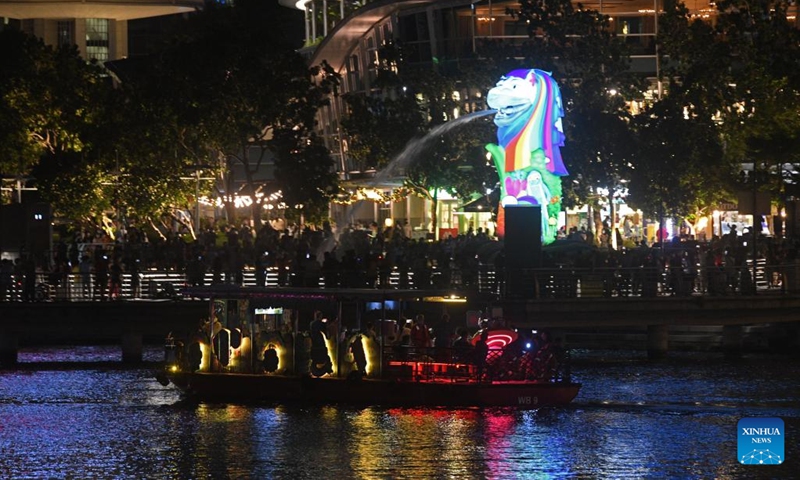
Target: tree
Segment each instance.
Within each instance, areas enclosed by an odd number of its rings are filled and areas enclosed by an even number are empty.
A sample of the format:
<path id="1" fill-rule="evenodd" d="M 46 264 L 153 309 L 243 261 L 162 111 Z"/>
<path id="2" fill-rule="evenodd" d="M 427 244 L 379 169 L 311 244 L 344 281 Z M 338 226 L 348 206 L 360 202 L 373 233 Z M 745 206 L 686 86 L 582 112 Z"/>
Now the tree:
<path id="1" fill-rule="evenodd" d="M 608 189 L 610 195 L 620 188 L 635 160 L 634 141 L 631 128 L 631 115 L 627 108 L 626 100 L 642 98 L 643 80 L 630 72 L 630 58 L 623 42 L 613 33 L 608 17 L 594 10 L 575 7 L 569 0 L 523 0 L 514 14 L 527 25 L 530 39 L 518 53 L 526 55 L 526 62 L 542 70 L 549 71 L 560 84 L 565 109 L 564 130 L 566 137 L 563 154 L 572 181 L 565 181 L 562 189 L 566 205 L 586 204 L 597 205 L 599 189 Z"/>
<path id="2" fill-rule="evenodd" d="M 486 118 L 474 120 L 454 128 L 431 140 L 427 147 L 421 149 L 418 156 L 408 166 L 406 179 L 404 183 L 411 191 L 432 201 L 432 227 L 436 233 L 438 225 L 438 195 L 441 190 L 463 199 L 470 199 L 474 193 L 483 194 L 497 183 L 496 173 L 486 160 L 484 147 L 494 136 L 494 126 Z"/>
<path id="3" fill-rule="evenodd" d="M 723 150 L 718 130 L 712 119 L 699 116 L 689 116 L 685 114 L 682 99 L 677 96 L 669 96 L 638 116 L 636 122 L 639 149 L 642 153 L 630 174 L 629 199 L 631 205 L 642 210 L 647 215 L 662 219 L 665 215 L 694 218 L 707 213 L 708 207 L 718 203 L 724 198 L 733 166 L 724 160 Z"/>
<path id="4" fill-rule="evenodd" d="M 348 114 L 341 123 L 349 139 L 349 156 L 361 167 L 391 169 L 393 173 L 405 175 L 404 185 L 409 191 L 432 201 L 432 220 L 434 232 L 437 228 L 438 192 L 444 190 L 467 200 L 476 193 L 484 194 L 487 188 L 493 188 L 497 181 L 492 167 L 487 163 L 483 146 L 493 139 L 494 128 L 488 120 L 465 117 L 460 120 L 454 117 L 454 110 L 475 112 L 484 108 L 483 102 L 462 100 L 461 95 L 473 91 L 485 91 L 489 86 L 475 81 L 479 77 L 469 68 L 452 65 L 418 66 L 403 62 L 403 46 L 391 43 L 379 52 L 378 78 L 377 85 L 382 88 L 382 95 L 355 94 L 347 96 Z"/>
<path id="5" fill-rule="evenodd" d="M 5 176 L 25 177 L 35 173 L 41 198 L 52 203 L 56 214 L 74 215 L 80 218 L 96 213 L 99 201 L 98 191 L 101 180 L 98 170 L 91 163 L 93 159 L 94 129 L 102 122 L 103 100 L 111 87 L 98 66 L 84 62 L 75 47 L 54 49 L 44 44 L 41 40 L 14 30 L 7 29 L 0 32 L 0 61 L 4 66 L 0 75 L 0 172 Z"/>
<path id="6" fill-rule="evenodd" d="M 396 154 L 402 150 L 409 140 L 421 135 L 424 125 L 424 112 L 415 98 L 410 95 L 401 95 L 394 98 L 387 96 L 370 96 L 363 94 L 346 94 L 345 99 L 348 109 L 347 116 L 342 119 L 342 127 L 348 136 L 348 156 L 355 170 L 364 171 L 383 168 L 389 164 Z"/>
<path id="7" fill-rule="evenodd" d="M 161 217 L 168 216 L 181 223 L 195 236 L 193 225 L 183 213 L 195 194 L 195 184 L 186 180 L 194 170 L 197 159 L 185 155 L 176 145 L 174 132 L 177 119 L 167 103 L 155 102 L 136 87 L 135 82 L 122 82 L 108 101 L 109 111 L 102 129 L 97 133 L 105 140 L 97 145 L 105 160 L 106 188 L 117 215 L 116 220 L 120 222 L 155 226 Z"/>
<path id="8" fill-rule="evenodd" d="M 186 30 L 159 54 L 146 77 L 139 81 L 139 87 L 146 91 L 149 105 L 163 104 L 167 107 L 178 156 L 196 165 L 218 164 L 222 175 L 219 193 L 230 198 L 239 193 L 254 194 L 258 186 L 254 174 L 274 160 L 276 180 L 270 187 L 282 191 L 285 198 L 314 200 L 286 202 L 291 206 L 303 204 L 306 217 L 321 214 L 319 206 L 331 197 L 335 180 L 330 156 L 320 155 L 319 140 L 313 136 L 314 116 L 336 84 L 336 78 L 325 65 L 310 68 L 289 42 L 279 35 L 285 11 L 265 2 L 244 0 L 231 7 L 211 5 L 191 19 Z M 259 221 L 260 205 L 255 204 L 250 213 L 253 221 Z M 235 216 L 233 202 L 226 204 L 229 219 Z"/>
<path id="9" fill-rule="evenodd" d="M 721 170 L 727 175 L 728 191 L 734 188 L 739 168 L 733 166 L 751 162 L 760 173 L 772 176 L 768 183 L 781 204 L 785 202 L 786 194 L 787 165 L 797 161 L 798 127 L 800 110 L 800 33 L 787 18 L 788 2 L 780 0 L 749 2 L 741 0 L 726 0 L 717 4 L 716 21 L 712 23 L 691 19 L 685 6 L 681 2 L 670 1 L 665 4 L 661 40 L 663 50 L 670 58 L 671 95 L 676 94 L 682 97 L 686 115 L 716 119 L 723 143 L 727 169 Z"/>

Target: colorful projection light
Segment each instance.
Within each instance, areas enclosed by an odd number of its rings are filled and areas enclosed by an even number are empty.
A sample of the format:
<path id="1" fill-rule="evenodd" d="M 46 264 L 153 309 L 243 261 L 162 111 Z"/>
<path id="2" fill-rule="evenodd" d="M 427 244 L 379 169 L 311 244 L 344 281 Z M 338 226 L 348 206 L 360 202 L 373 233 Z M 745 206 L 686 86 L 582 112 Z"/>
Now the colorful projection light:
<path id="1" fill-rule="evenodd" d="M 502 77 L 488 93 L 487 102 L 490 108 L 497 110 L 494 121 L 497 126 L 498 143 L 485 146 L 491 155 L 500 178 L 501 196 L 498 218 L 498 234 L 504 235 L 504 207 L 510 205 L 541 205 L 542 237 L 543 244 L 551 243 L 556 238 L 558 214 L 561 208 L 561 177 L 569 175 L 560 155 L 560 147 L 564 145 L 564 135 L 561 120 L 564 111 L 560 91 L 556 82 L 547 72 L 535 69 L 513 70 Z"/>

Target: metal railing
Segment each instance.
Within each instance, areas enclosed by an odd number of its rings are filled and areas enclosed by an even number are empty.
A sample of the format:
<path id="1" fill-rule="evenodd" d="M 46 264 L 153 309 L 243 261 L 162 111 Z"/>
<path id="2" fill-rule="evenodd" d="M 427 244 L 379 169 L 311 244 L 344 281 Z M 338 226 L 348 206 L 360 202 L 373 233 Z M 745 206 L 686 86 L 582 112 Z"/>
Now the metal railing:
<path id="1" fill-rule="evenodd" d="M 358 288 L 412 289 L 441 288 L 464 293 L 475 292 L 500 298 L 512 296 L 533 299 L 689 296 L 710 295 L 748 295 L 756 293 L 786 294 L 800 292 L 800 262 L 781 265 L 767 265 L 764 259 L 759 259 L 753 276 L 752 260 L 741 266 L 696 266 L 690 269 L 665 267 L 607 267 L 591 268 L 563 267 L 498 271 L 492 265 L 480 264 L 477 271 L 467 275 L 457 268 L 444 269 L 433 267 L 420 270 L 396 269 L 368 278 L 361 272 L 338 271 L 334 277 L 324 272 L 296 272 L 275 267 L 267 268 L 262 278 L 258 278 L 254 269 L 246 267 L 242 272 L 224 274 L 205 272 L 202 277 L 202 284 L 236 284 L 255 287 L 260 283 L 267 287 Z M 34 282 L 30 283 L 24 278 L 14 277 L 10 285 L 0 288 L 0 301 L 98 301 L 124 299 L 178 299 L 184 286 L 201 284 L 199 280 L 179 271 L 150 270 L 134 274 L 122 273 L 120 285 L 114 285 L 108 280 L 98 282 L 96 275 L 76 273 L 63 274 L 37 273 Z M 469 284 L 465 278 L 475 278 Z"/>
<path id="2" fill-rule="evenodd" d="M 689 268 L 677 267 L 604 267 L 590 268 L 564 267 L 529 269 L 512 269 L 500 272 L 489 266 L 481 265 L 478 278 L 478 291 L 503 297 L 508 296 L 531 298 L 589 298 L 687 296 L 708 295 L 748 295 L 764 292 L 779 294 L 800 292 L 800 263 L 780 265 L 767 265 L 765 259 L 758 259 L 754 270 L 751 259 L 741 266 L 711 266 L 697 265 Z"/>

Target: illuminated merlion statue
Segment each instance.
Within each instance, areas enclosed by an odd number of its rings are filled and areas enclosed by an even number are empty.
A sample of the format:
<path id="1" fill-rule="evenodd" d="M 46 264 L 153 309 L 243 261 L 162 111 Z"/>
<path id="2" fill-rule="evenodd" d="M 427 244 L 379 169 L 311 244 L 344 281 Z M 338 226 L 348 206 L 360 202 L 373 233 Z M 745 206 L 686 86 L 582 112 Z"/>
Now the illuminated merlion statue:
<path id="1" fill-rule="evenodd" d="M 568 174 L 561 157 L 560 148 L 565 143 L 562 125 L 563 107 L 560 91 L 557 84 L 547 72 L 535 69 L 509 71 L 488 93 L 487 102 L 490 108 L 497 110 L 494 121 L 497 126 L 498 144 L 490 144 L 486 146 L 493 159 L 500 178 L 501 198 L 498 214 L 498 234 L 503 235 L 504 223 L 504 205 L 540 205 L 542 214 L 542 243 L 550 243 L 556 238 L 558 213 L 561 207 L 561 177 Z"/>

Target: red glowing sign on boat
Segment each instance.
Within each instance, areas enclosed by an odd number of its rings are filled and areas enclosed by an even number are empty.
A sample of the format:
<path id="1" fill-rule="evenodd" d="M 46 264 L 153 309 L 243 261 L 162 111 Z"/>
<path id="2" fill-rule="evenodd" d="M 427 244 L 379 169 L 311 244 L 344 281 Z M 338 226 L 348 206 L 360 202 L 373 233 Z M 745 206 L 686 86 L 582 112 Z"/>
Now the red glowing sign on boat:
<path id="1" fill-rule="evenodd" d="M 489 330 L 487 338 L 487 345 L 490 350 L 501 350 L 518 338 L 518 334 L 514 331 L 510 330 Z M 480 335 L 476 335 L 472 340 L 473 345 L 477 344 L 480 338 Z"/>

